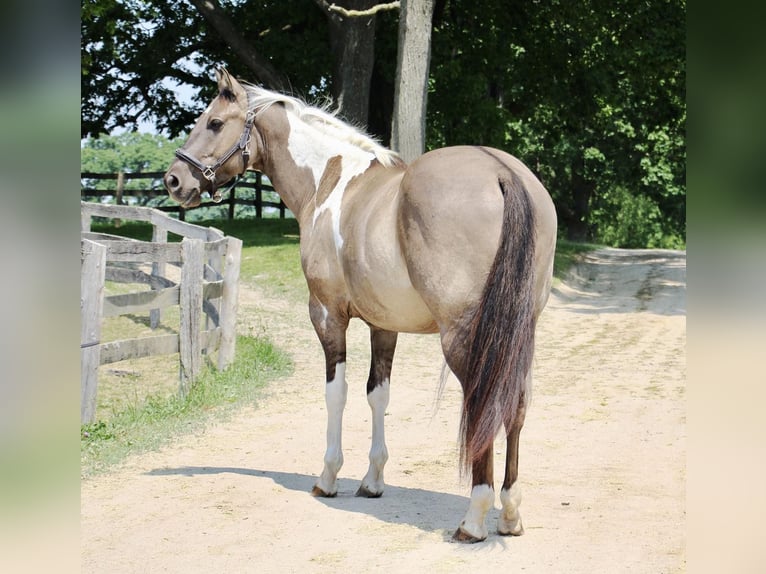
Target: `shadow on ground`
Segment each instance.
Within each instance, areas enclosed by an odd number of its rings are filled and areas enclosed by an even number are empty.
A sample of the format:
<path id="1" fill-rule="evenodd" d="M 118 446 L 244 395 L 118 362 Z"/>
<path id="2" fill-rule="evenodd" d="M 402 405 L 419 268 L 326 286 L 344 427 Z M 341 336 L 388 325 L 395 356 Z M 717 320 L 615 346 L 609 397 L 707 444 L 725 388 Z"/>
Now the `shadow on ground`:
<path id="1" fill-rule="evenodd" d="M 305 494 L 308 503 L 313 501 L 335 509 L 367 515 L 388 523 L 412 526 L 424 532 L 440 534 L 445 541 L 451 542 L 454 529 L 462 519 L 470 500 L 466 497 L 422 489 L 387 485 L 382 498 L 371 499 L 354 496 L 359 482 L 349 479 L 338 479 L 339 493 L 335 498 L 315 498 L 309 494 L 316 481 L 316 476 L 294 473 L 236 467 L 200 466 L 181 466 L 183 467 L 154 469 L 144 474 L 152 476 L 206 476 L 224 474 L 235 474 L 268 479 L 288 490 Z M 490 534 L 489 543 L 505 545 L 506 538 L 491 535 L 499 512 L 495 508 L 487 517 Z"/>

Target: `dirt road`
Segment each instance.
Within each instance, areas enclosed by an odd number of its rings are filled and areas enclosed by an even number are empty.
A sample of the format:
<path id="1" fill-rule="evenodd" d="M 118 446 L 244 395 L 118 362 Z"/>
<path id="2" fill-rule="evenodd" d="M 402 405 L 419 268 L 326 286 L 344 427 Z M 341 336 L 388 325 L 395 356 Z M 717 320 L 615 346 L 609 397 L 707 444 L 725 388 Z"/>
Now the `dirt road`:
<path id="1" fill-rule="evenodd" d="M 261 405 L 160 451 L 134 458 L 112 473 L 82 481 L 82 572 L 287 572 L 397 572 L 668 573 L 685 571 L 685 508 L 686 252 L 605 250 L 589 255 L 569 281 L 556 287 L 538 328 L 534 394 L 521 439 L 520 474 L 523 496 L 521 509 L 526 533 L 520 538 L 502 538 L 493 533 L 498 510 L 489 513 L 490 536 L 484 543 L 468 546 L 449 542 L 467 507 L 469 486 L 458 477 L 457 446 L 460 389 L 451 377 L 437 406 L 436 393 L 442 362 L 437 338 L 401 335 L 393 368 L 391 400 L 386 419 L 390 459 L 386 469 L 387 489 L 380 500 L 353 497 L 366 468 L 371 422 L 364 391 L 369 359 L 367 327 L 356 321 L 350 330 L 348 360 L 349 399 L 344 422 L 344 465 L 337 499 L 315 499 L 308 494 L 323 463 L 325 417 L 322 354 L 303 306 L 266 298 L 258 289 L 243 289 L 240 301 L 241 329 L 265 330 L 294 357 L 296 368 L 291 377 L 274 385 Z"/>

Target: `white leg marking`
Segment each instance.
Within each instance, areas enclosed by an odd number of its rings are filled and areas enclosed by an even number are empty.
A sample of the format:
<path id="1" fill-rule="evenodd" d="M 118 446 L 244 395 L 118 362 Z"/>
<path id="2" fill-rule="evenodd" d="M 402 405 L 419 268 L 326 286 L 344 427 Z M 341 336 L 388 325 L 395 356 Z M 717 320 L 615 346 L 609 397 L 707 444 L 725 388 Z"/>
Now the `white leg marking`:
<path id="1" fill-rule="evenodd" d="M 469 508 L 460 526 L 463 531 L 468 534 L 479 540 L 485 539 L 488 535 L 488 530 L 485 524 L 485 518 L 490 509 L 494 506 L 494 489 L 490 486 L 485 484 L 473 487 L 471 494 L 471 498 Z"/>
<path id="2" fill-rule="evenodd" d="M 370 464 L 369 469 L 362 482 L 362 489 L 367 491 L 370 495 L 379 496 L 384 491 L 384 467 L 388 459 L 388 453 L 385 441 L 385 412 L 389 403 L 390 387 L 390 379 L 385 379 L 382 384 L 375 388 L 367 397 L 372 413 L 372 442 L 369 456 Z"/>
<path id="3" fill-rule="evenodd" d="M 318 487 L 325 493 L 329 495 L 335 495 L 337 491 L 336 479 L 339 471 L 343 464 L 342 441 L 342 426 L 343 412 L 345 407 L 348 387 L 345 378 L 345 363 L 338 363 L 336 367 L 335 378 L 326 384 L 326 393 L 325 397 L 328 418 L 327 427 L 327 448 L 324 459 L 324 468 L 317 483 Z"/>
<path id="4" fill-rule="evenodd" d="M 517 536 L 523 534 L 523 528 L 519 511 L 519 507 L 521 503 L 521 489 L 516 481 L 509 490 L 501 489 L 500 498 L 502 506 L 502 511 L 498 521 L 498 532 L 503 535 L 512 535 Z"/>

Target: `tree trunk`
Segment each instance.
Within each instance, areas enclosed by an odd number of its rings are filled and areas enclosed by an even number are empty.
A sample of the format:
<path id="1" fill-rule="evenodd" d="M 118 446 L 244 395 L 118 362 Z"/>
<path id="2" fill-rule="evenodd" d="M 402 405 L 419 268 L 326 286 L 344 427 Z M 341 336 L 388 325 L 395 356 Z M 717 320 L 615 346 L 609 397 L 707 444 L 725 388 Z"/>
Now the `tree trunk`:
<path id="1" fill-rule="evenodd" d="M 374 61 L 375 31 L 376 15 L 347 17 L 334 12 L 329 12 L 330 41 L 333 58 L 332 94 L 339 112 L 347 121 L 361 127 L 367 126 L 370 92 L 370 82 Z M 376 4 L 376 0 L 347 0 L 342 3 L 348 10 L 367 10 Z"/>
<path id="2" fill-rule="evenodd" d="M 401 0 L 396 80 L 392 126 L 391 147 L 399 152 L 405 161 L 410 162 L 422 154 L 425 148 L 425 129 L 431 38 L 432 17 L 435 0 Z"/>

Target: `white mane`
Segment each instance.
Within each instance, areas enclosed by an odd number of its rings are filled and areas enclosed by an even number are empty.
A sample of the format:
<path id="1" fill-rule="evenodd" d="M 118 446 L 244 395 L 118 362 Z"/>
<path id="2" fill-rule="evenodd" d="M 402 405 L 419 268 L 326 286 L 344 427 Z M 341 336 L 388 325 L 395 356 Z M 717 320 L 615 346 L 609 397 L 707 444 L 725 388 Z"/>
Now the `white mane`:
<path id="1" fill-rule="evenodd" d="M 331 111 L 326 107 L 322 108 L 310 106 L 298 98 L 291 97 L 256 86 L 245 84 L 244 88 L 248 97 L 248 105 L 249 109 L 258 113 L 277 103 L 282 103 L 290 111 L 306 123 L 311 125 L 327 135 L 341 140 L 373 154 L 381 164 L 388 167 L 402 162 L 400 156 L 395 152 L 381 145 L 370 136 L 344 122 L 337 117 L 335 112 Z"/>

